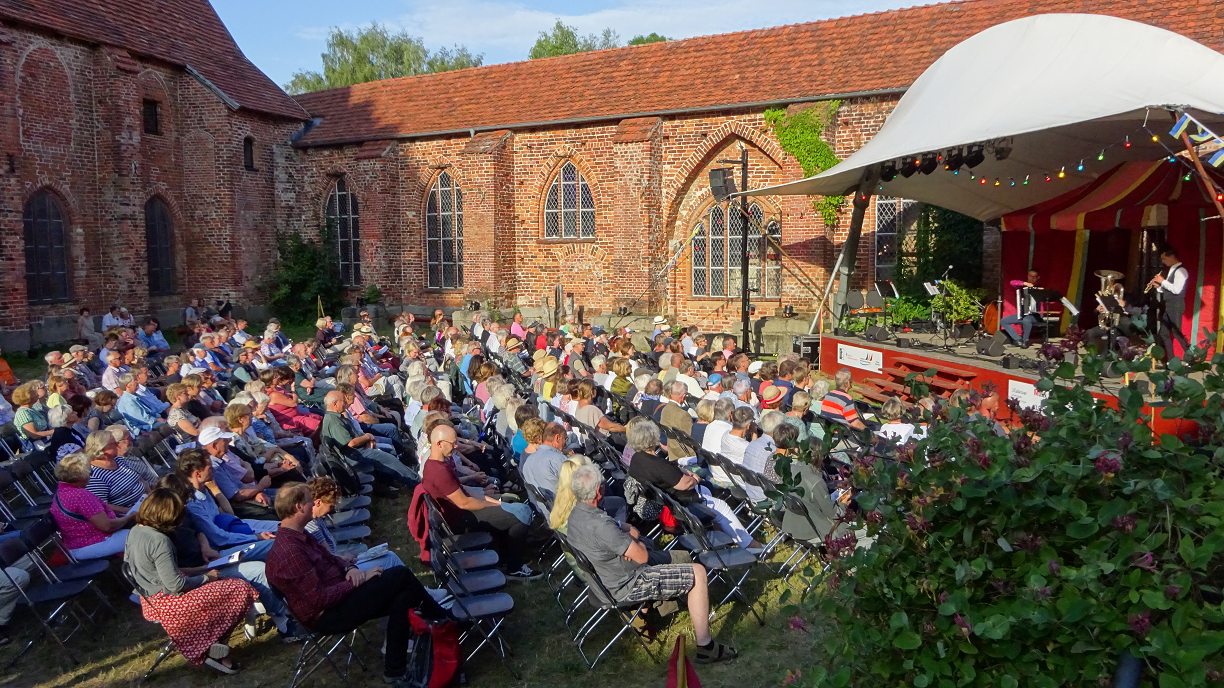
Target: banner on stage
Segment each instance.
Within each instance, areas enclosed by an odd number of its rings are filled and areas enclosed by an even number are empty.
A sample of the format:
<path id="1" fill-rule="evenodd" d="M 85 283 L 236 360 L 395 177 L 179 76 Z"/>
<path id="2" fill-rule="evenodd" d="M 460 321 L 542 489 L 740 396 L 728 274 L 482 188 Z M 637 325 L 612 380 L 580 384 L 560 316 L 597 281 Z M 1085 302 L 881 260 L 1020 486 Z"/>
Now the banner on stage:
<path id="1" fill-rule="evenodd" d="M 882 372 L 883 362 L 883 352 L 851 346 L 839 343 L 837 349 L 837 364 L 877 373 Z"/>
<path id="2" fill-rule="evenodd" d="M 1048 398 L 1048 392 L 1039 392 L 1036 388 L 1034 384 L 1016 380 L 1009 380 L 1008 385 L 1008 398 L 1017 400 L 1021 407 L 1031 409 L 1035 409 L 1040 408 L 1042 403 Z"/>

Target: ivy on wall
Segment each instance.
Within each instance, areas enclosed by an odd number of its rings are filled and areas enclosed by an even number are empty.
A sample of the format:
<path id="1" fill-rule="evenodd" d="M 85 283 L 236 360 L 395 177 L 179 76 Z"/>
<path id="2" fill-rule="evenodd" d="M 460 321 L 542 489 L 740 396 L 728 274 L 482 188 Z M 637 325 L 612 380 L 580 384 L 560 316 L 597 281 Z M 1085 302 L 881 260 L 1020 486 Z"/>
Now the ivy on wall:
<path id="1" fill-rule="evenodd" d="M 781 147 L 798 161 L 802 168 L 805 176 L 811 176 L 829 168 L 840 162 L 831 145 L 823 139 L 822 134 L 842 103 L 839 99 L 819 103 L 809 108 L 788 116 L 785 109 L 767 109 L 764 115 Z M 845 201 L 845 196 L 829 196 L 813 202 L 813 206 L 821 215 L 826 226 L 832 226 L 836 221 L 838 211 Z"/>

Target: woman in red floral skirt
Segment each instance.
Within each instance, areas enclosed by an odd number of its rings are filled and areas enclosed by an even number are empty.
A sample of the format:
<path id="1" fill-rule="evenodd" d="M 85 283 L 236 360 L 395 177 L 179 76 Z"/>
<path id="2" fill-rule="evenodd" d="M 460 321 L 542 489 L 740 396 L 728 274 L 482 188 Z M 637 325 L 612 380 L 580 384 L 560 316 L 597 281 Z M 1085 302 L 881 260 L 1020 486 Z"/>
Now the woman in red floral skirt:
<path id="1" fill-rule="evenodd" d="M 237 668 L 228 658 L 230 648 L 225 642 L 233 629 L 245 619 L 253 619 L 253 606 L 259 594 L 247 582 L 239 579 L 219 579 L 217 571 L 210 569 L 200 575 L 187 576 L 178 566 L 171 536 L 183 518 L 186 509 L 182 499 L 170 489 L 160 488 L 153 491 L 140 506 L 137 521 L 126 542 L 124 561 L 136 583 L 145 619 L 160 623 L 184 658 L 192 665 L 204 664 L 226 674 L 236 673 Z"/>

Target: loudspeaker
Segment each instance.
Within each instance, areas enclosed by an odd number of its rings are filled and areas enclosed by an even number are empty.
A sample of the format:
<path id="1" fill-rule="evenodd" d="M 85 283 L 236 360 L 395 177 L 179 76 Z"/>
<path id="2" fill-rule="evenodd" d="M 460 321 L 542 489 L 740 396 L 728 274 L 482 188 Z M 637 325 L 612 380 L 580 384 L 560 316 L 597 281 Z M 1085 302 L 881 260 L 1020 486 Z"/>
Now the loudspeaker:
<path id="1" fill-rule="evenodd" d="M 906 337 L 898 337 L 896 341 L 896 346 L 899 348 L 912 348 L 914 339 Z"/>
<path id="2" fill-rule="evenodd" d="M 1004 342 L 1005 336 L 1001 332 L 997 332 L 991 339 L 982 339 L 978 340 L 976 348 L 978 354 L 994 357 L 1001 356 L 1004 350 Z"/>
<path id="3" fill-rule="evenodd" d="M 1102 375 L 1104 378 L 1113 379 L 1121 378 L 1123 374 L 1114 370 L 1112 361 L 1106 361 L 1102 370 Z"/>
<path id="4" fill-rule="evenodd" d="M 845 328 L 839 327 L 834 328 L 834 336 L 847 337 L 854 336 L 852 332 Z"/>
<path id="5" fill-rule="evenodd" d="M 1016 356 L 1010 354 L 1003 357 L 1001 361 L 1001 366 L 1005 369 L 1019 369 L 1021 366 L 1020 359 Z"/>
<path id="6" fill-rule="evenodd" d="M 974 337 L 976 334 L 976 328 L 971 324 L 966 323 L 955 327 L 954 326 L 952 335 L 954 339 L 968 339 Z"/>
<path id="7" fill-rule="evenodd" d="M 866 339 L 874 341 L 885 341 L 889 338 L 889 334 L 886 328 L 872 325 L 866 327 L 865 334 Z"/>
<path id="8" fill-rule="evenodd" d="M 734 170 L 731 168 L 716 168 L 709 171 L 709 180 L 712 193 L 716 201 L 723 201 L 737 192 L 734 177 Z"/>

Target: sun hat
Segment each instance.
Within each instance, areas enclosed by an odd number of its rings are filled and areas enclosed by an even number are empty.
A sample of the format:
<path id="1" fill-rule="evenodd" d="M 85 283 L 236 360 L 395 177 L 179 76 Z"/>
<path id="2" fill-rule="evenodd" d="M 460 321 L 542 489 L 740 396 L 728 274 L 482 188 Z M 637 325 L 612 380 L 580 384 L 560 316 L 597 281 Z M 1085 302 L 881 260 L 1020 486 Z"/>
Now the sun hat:
<path id="1" fill-rule="evenodd" d="M 507 350 L 511 350 L 520 346 L 521 346 L 522 342 L 517 338 L 512 336 L 513 337 L 508 337 L 502 347 Z"/>
<path id="2" fill-rule="evenodd" d="M 659 316 L 655 316 L 653 320 L 653 324 L 658 325 L 662 325 L 667 323 L 666 316 L 660 315 Z"/>
<path id="3" fill-rule="evenodd" d="M 544 378 L 550 377 L 558 371 L 560 366 L 558 360 L 554 357 L 546 356 L 540 365 L 540 376 Z"/>
<path id="4" fill-rule="evenodd" d="M 232 439 L 234 434 L 226 432 L 215 426 L 211 426 L 200 431 L 198 438 L 198 443 L 202 446 L 211 444 L 220 439 Z"/>
<path id="5" fill-rule="evenodd" d="M 763 361 L 752 361 L 746 371 L 750 374 L 755 374 L 760 371 L 763 366 Z"/>
<path id="6" fill-rule="evenodd" d="M 538 364 L 542 359 L 546 357 L 547 353 L 545 349 L 537 349 L 532 355 L 533 361 Z"/>
<path id="7" fill-rule="evenodd" d="M 248 338 L 243 344 L 243 348 L 256 349 L 260 348 L 260 345 L 252 339 Z"/>
<path id="8" fill-rule="evenodd" d="M 782 399 L 785 395 L 785 391 L 780 387 L 772 385 L 767 385 L 760 390 L 760 395 L 761 401 L 764 406 L 771 406 L 780 403 Z"/>

